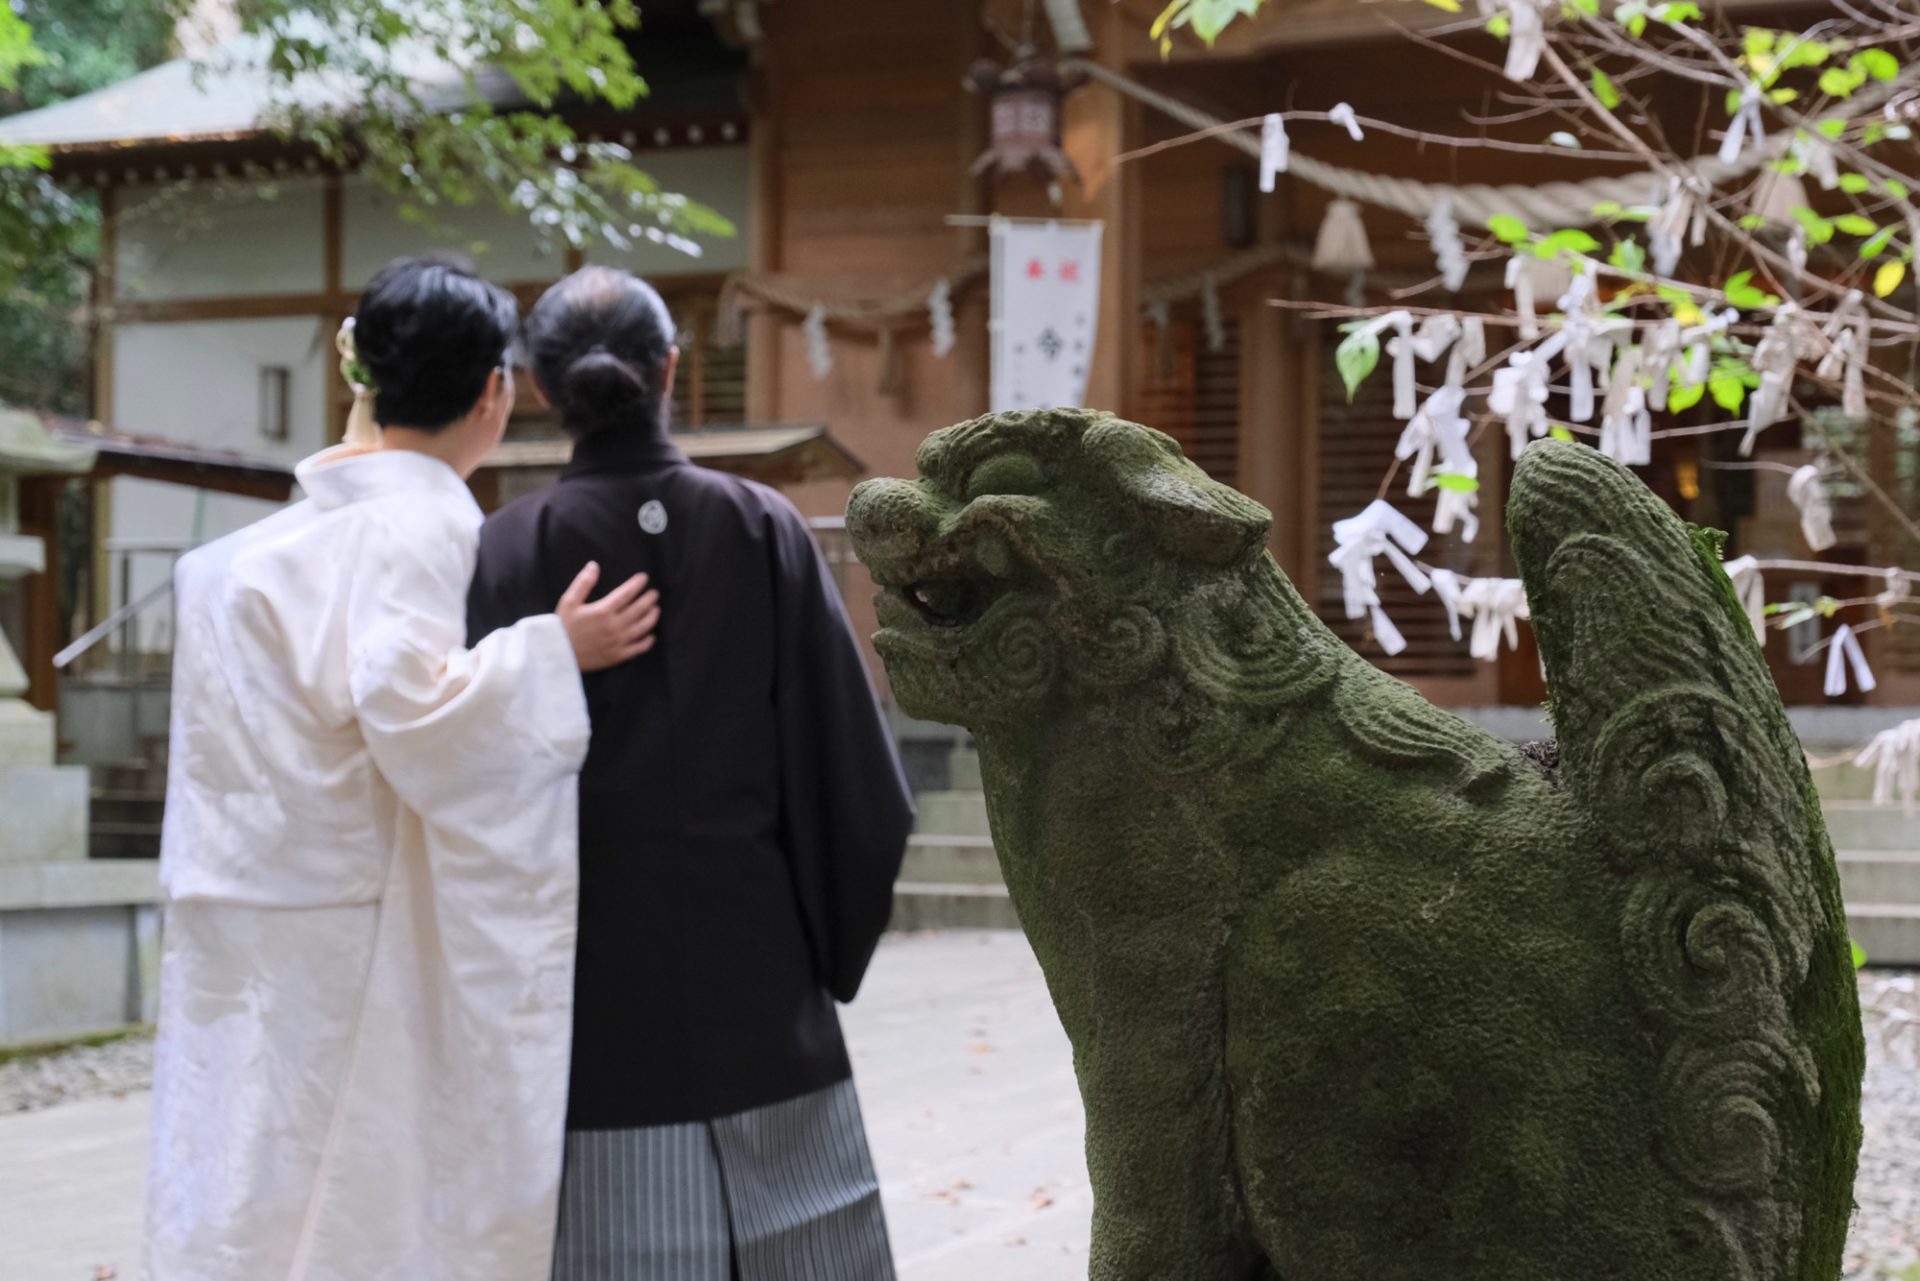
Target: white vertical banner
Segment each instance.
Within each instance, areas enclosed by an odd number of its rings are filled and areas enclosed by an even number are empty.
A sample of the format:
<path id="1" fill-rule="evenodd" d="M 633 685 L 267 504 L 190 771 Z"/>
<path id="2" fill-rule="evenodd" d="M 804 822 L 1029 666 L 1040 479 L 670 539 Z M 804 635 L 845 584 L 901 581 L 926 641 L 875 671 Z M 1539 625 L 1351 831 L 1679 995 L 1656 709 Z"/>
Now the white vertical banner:
<path id="1" fill-rule="evenodd" d="M 1082 406 L 1096 338 L 1102 224 L 996 219 L 991 223 L 991 407 L 993 411 Z"/>

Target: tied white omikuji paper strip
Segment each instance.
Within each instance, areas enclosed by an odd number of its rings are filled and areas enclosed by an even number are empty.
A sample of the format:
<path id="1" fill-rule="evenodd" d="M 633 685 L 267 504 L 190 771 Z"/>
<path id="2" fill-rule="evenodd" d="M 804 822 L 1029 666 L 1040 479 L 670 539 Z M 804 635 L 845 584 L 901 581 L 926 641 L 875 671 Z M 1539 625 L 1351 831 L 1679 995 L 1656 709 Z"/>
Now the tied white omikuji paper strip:
<path id="1" fill-rule="evenodd" d="M 1509 650 L 1518 648 L 1518 622 L 1530 618 L 1524 585 L 1519 579 L 1465 577 L 1445 570 L 1433 570 L 1430 575 L 1432 589 L 1446 611 L 1450 634 L 1456 642 L 1462 638 L 1461 619 L 1471 619 L 1473 623 L 1469 652 L 1476 660 L 1492 662 L 1497 660 L 1503 638 Z"/>
<path id="2" fill-rule="evenodd" d="M 1428 397 L 1402 434 L 1396 448 L 1396 457 L 1413 460 L 1407 490 L 1409 497 L 1419 497 L 1427 493 L 1437 455 L 1443 473 L 1477 479 L 1477 464 L 1467 444 L 1470 424 L 1460 411 L 1466 395 L 1461 387 L 1446 385 Z M 1432 528 L 1435 533 L 1447 534 L 1459 523 L 1464 541 L 1473 542 L 1479 527 L 1476 492 L 1449 489 L 1442 486 L 1437 493 Z"/>
<path id="3" fill-rule="evenodd" d="M 1810 549 L 1817 553 L 1831 548 L 1837 541 L 1833 525 L 1833 512 L 1830 499 L 1822 483 L 1819 466 L 1808 464 L 1797 469 L 1788 480 L 1786 491 L 1789 499 L 1799 511 L 1803 535 Z"/>
<path id="4" fill-rule="evenodd" d="M 1751 364 L 1760 376 L 1759 386 L 1750 394 L 1748 401 L 1748 424 L 1739 446 L 1742 457 L 1751 456 L 1758 434 L 1786 416 L 1792 377 L 1798 365 L 1800 349 L 1799 332 L 1800 320 L 1792 303 L 1785 303 L 1777 311 L 1772 325 L 1755 348 Z"/>
<path id="5" fill-rule="evenodd" d="M 1644 466 L 1651 462 L 1651 418 L 1646 401 L 1646 392 L 1640 383 L 1643 349 L 1630 347 L 1621 351 L 1615 362 L 1602 408 L 1602 419 L 1599 449 L 1625 466 Z"/>
<path id="6" fill-rule="evenodd" d="M 1766 641 L 1765 589 L 1762 575 L 1756 557 L 1745 555 L 1723 563 L 1723 569 L 1728 576 L 1753 631 L 1756 640 L 1763 648 Z"/>
<path id="7" fill-rule="evenodd" d="M 826 312 L 823 304 L 815 303 L 803 320 L 802 331 L 806 342 L 808 362 L 813 376 L 818 380 L 827 378 L 831 374 L 834 363 L 826 326 Z"/>
<path id="8" fill-rule="evenodd" d="M 1913 814 L 1920 795 L 1920 717 L 1878 733 L 1854 759 L 1854 766 L 1874 769 L 1875 779 L 1872 800 L 1877 805 L 1889 805 L 1898 797 L 1906 814 Z"/>
<path id="9" fill-rule="evenodd" d="M 1272 193 L 1276 187 L 1276 176 L 1287 172 L 1290 159 L 1290 139 L 1286 131 L 1283 118 L 1279 113 L 1269 113 L 1263 118 L 1261 140 L 1260 165 L 1260 186 L 1263 193 Z"/>
<path id="10" fill-rule="evenodd" d="M 1861 646 L 1851 625 L 1841 624 L 1831 639 L 1825 671 L 1824 692 L 1828 697 L 1837 697 L 1846 693 L 1848 684 L 1847 677 L 1850 668 L 1854 686 L 1860 693 L 1870 692 L 1876 688 L 1877 683 L 1867 663 Z"/>
<path id="11" fill-rule="evenodd" d="M 1342 102 L 1335 105 L 1328 113 L 1328 122 L 1345 127 L 1352 141 L 1359 142 L 1365 139 L 1355 111 L 1350 103 Z"/>
<path id="12" fill-rule="evenodd" d="M 1504 73 L 1510 80 L 1529 81 L 1535 74 L 1546 47 L 1545 26 L 1545 6 L 1538 0 L 1480 0 L 1479 8 L 1482 15 L 1490 19 L 1505 13 L 1509 23 L 1508 42 Z"/>
<path id="13" fill-rule="evenodd" d="M 945 357 L 951 352 L 956 342 L 955 326 L 951 301 L 951 287 L 948 279 L 942 278 L 931 289 L 928 299 L 931 350 L 936 357 Z"/>
<path id="14" fill-rule="evenodd" d="M 1333 524 L 1336 548 L 1328 557 L 1329 563 L 1341 573 L 1345 612 L 1349 619 L 1368 617 L 1376 640 L 1388 655 L 1399 654 L 1406 646 L 1404 638 L 1385 613 L 1380 600 L 1374 560 L 1383 553 L 1416 592 L 1425 593 L 1431 582 L 1410 556 L 1424 549 L 1428 536 L 1418 525 L 1385 501 L 1376 499 L 1359 514 Z"/>
<path id="15" fill-rule="evenodd" d="M 1453 215 L 1451 201 L 1442 199 L 1429 213 L 1425 220 L 1425 225 L 1443 282 L 1448 291 L 1457 292 L 1465 282 L 1469 267 L 1458 224 Z"/>
<path id="16" fill-rule="evenodd" d="M 1750 81 L 1741 90 L 1736 111 L 1719 150 L 1718 157 L 1723 164 L 1731 164 L 1737 161 L 1749 134 L 1756 146 L 1765 140 L 1760 110 L 1764 92 L 1760 84 Z"/>
<path id="17" fill-rule="evenodd" d="M 1853 289 L 1834 310 L 1822 331 L 1822 338 L 1830 344 L 1816 369 L 1817 376 L 1828 379 L 1840 378 L 1843 386 L 1842 411 L 1848 418 L 1863 419 L 1869 414 L 1864 385 L 1864 368 L 1871 330 L 1863 293 Z"/>

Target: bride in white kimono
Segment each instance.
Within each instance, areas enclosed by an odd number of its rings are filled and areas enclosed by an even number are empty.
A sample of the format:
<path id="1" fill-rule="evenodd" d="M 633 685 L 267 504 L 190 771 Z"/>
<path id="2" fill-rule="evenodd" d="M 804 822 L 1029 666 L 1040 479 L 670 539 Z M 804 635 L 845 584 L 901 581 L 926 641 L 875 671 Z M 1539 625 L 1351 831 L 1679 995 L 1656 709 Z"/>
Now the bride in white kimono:
<path id="1" fill-rule="evenodd" d="M 463 649 L 466 597 L 482 517 L 463 480 L 499 439 L 514 396 L 504 357 L 518 322 L 512 298 L 452 264 L 413 259 L 392 265 L 369 286 L 356 317 L 350 375 L 384 429 L 300 465 L 306 501 L 184 558 L 177 573 L 177 643 L 171 763 L 161 869 L 165 932 L 146 1251 L 149 1281 L 542 1281 L 550 1267 L 566 1103 L 576 909 L 576 776 L 589 740 L 580 673 L 628 660 L 649 648 L 658 605 L 637 579 L 587 605 L 596 570 L 576 581 L 557 608 Z"/>

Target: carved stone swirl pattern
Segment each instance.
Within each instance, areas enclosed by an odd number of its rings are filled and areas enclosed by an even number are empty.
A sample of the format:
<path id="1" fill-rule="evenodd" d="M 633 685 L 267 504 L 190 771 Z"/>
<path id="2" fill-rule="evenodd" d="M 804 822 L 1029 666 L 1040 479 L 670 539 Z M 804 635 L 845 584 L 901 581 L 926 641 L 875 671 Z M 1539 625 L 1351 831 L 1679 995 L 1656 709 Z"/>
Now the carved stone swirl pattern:
<path id="1" fill-rule="evenodd" d="M 1189 464 L 1169 437 L 1104 413 L 1063 410 L 989 416 L 936 433 L 919 451 L 920 479 L 863 484 L 847 515 L 856 548 L 881 588 L 878 646 L 903 709 L 974 731 L 1001 868 L 1074 1050 L 1094 1203 L 1092 1281 L 1836 1281 L 1858 1145 L 1862 1044 L 1836 871 L 1797 744 L 1710 538 L 1688 529 L 1631 475 L 1589 448 L 1541 441 L 1516 466 L 1509 529 L 1549 678 L 1555 749 L 1520 752 L 1383 675 L 1323 626 L 1264 550 L 1269 514 Z"/>

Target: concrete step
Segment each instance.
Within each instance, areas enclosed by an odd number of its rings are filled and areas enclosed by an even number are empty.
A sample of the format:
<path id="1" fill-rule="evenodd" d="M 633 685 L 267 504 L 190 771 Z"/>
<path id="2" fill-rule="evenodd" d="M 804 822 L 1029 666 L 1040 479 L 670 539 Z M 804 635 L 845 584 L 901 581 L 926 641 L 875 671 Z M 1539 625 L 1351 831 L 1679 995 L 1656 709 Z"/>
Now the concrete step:
<path id="1" fill-rule="evenodd" d="M 95 789 L 90 797 L 90 814 L 92 823 L 134 823 L 157 824 L 161 822 L 165 805 L 165 794 L 146 791 L 125 792 Z"/>
<path id="2" fill-rule="evenodd" d="M 901 875 L 903 881 L 925 883 L 1002 884 L 1002 874 L 991 838 L 982 836 L 927 835 L 910 838 Z"/>
<path id="3" fill-rule="evenodd" d="M 1832 845 L 1837 850 L 1920 850 L 1920 814 L 1909 815 L 1898 806 L 1877 807 L 1865 801 L 1841 800 L 1823 804 L 1823 810 Z"/>
<path id="4" fill-rule="evenodd" d="M 977 791 L 982 787 L 980 763 L 977 751 L 970 747 L 954 749 L 950 759 L 950 785 L 954 790 Z"/>
<path id="5" fill-rule="evenodd" d="M 893 913 L 889 923 L 889 930 L 904 931 L 943 929 L 1018 929 L 1019 923 L 1006 889 L 1001 885 L 901 881 L 895 885 Z"/>
<path id="6" fill-rule="evenodd" d="M 1920 850 L 1840 850 L 1835 853 L 1841 878 L 1843 897 L 1847 902 L 1920 905 Z"/>
<path id="7" fill-rule="evenodd" d="M 917 799 L 916 833 L 929 836 L 986 836 L 990 834 L 984 793 L 977 791 L 942 791 L 921 794 Z"/>
<path id="8" fill-rule="evenodd" d="M 88 844 L 89 857 L 93 859 L 151 859 L 159 857 L 162 827 L 160 822 L 95 821 L 90 826 Z"/>
<path id="9" fill-rule="evenodd" d="M 1920 966 L 1920 904 L 1908 902 L 1894 903 L 1849 902 L 1846 908 L 1850 935 L 1866 955 L 1866 964 L 1874 966 Z"/>

